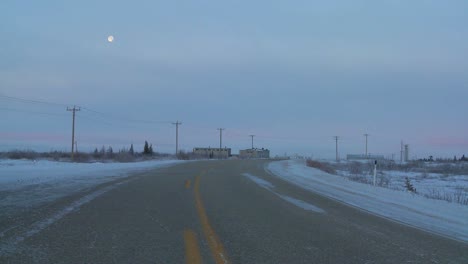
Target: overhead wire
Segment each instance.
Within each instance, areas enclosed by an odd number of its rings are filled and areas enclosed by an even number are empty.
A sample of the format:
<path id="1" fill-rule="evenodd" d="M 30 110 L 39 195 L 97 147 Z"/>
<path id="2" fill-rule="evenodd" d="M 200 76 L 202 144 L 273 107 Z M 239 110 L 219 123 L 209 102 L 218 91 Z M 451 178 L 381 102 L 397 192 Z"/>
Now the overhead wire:
<path id="1" fill-rule="evenodd" d="M 52 102 L 41 101 L 39 100 L 34 100 L 22 98 L 9 96 L 4 95 L 0 95 L 1 98 L 5 98 L 7 99 L 14 100 L 27 103 L 45 104 L 49 105 L 62 106 L 68 106 L 65 104 L 58 103 Z"/>
<path id="2" fill-rule="evenodd" d="M 65 114 L 52 113 L 40 112 L 26 110 L 16 109 L 10 108 L 0 107 L 0 110 L 12 111 L 17 112 L 29 113 L 36 114 L 52 116 L 66 117 L 69 115 Z"/>
<path id="3" fill-rule="evenodd" d="M 146 124 L 170 124 L 170 121 L 160 121 L 150 120 L 134 119 L 116 115 L 114 114 L 110 114 L 95 110 L 88 107 L 81 106 L 79 105 L 75 105 L 88 112 L 100 115 L 109 117 L 113 119 L 119 120 L 135 124 L 135 123 Z M 0 98 L 3 98 L 20 102 L 25 103 L 50 105 L 64 107 L 68 107 L 69 105 L 61 103 L 51 102 L 39 100 L 35 100 L 16 97 L 4 95 L 0 95 Z M 0 109 L 5 110 L 21 112 L 25 112 L 41 114 L 56 115 L 51 113 L 43 113 L 32 111 L 21 110 L 5 108 L 0 108 Z M 110 124 L 107 120 L 98 120 L 94 119 L 94 120 L 105 123 Z M 88 118 L 91 119 L 93 118 Z"/>
<path id="4" fill-rule="evenodd" d="M 116 119 L 124 120 L 128 122 L 136 123 L 155 124 L 168 124 L 173 123 L 170 121 L 163 121 L 149 120 L 145 120 L 129 118 L 121 116 L 117 116 L 114 114 L 102 113 L 104 112 L 97 111 L 90 108 L 81 106 L 82 111 L 83 110 L 97 114 L 107 116 Z"/>

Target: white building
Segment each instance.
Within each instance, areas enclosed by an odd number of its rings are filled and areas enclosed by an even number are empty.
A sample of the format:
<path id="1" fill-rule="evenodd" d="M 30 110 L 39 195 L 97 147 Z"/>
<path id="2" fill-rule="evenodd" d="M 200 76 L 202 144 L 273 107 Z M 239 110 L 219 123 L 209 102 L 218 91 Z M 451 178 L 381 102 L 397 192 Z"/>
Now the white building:
<path id="1" fill-rule="evenodd" d="M 270 156 L 270 151 L 267 149 L 261 148 L 263 149 L 252 148 L 254 149 L 250 149 L 240 150 L 239 153 L 239 158 L 243 159 L 260 158 L 269 158 Z"/>
<path id="2" fill-rule="evenodd" d="M 193 153 L 201 157 L 208 158 L 227 158 L 231 156 L 231 148 L 209 148 L 211 147 L 205 148 L 198 147 L 193 149 Z"/>
<path id="3" fill-rule="evenodd" d="M 385 159 L 384 155 L 380 155 L 368 154 L 367 156 L 364 154 L 347 154 L 347 160 L 383 160 Z"/>

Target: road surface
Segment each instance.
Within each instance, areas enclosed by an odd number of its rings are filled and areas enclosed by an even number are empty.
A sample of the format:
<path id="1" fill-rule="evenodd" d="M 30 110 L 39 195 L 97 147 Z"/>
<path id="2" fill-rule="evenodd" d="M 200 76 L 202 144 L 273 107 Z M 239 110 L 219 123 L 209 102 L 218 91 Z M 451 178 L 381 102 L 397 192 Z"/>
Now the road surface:
<path id="1" fill-rule="evenodd" d="M 265 171 L 266 160 L 226 160 L 189 162 L 104 184 L 86 192 L 76 194 L 39 208 L 33 208 L 16 213 L 14 217 L 0 220 L 0 263 L 223 263 L 254 264 L 265 263 L 461 263 L 468 263 L 468 245 L 419 230 L 367 213 L 284 182 Z M 276 186 L 273 191 L 268 185 Z"/>

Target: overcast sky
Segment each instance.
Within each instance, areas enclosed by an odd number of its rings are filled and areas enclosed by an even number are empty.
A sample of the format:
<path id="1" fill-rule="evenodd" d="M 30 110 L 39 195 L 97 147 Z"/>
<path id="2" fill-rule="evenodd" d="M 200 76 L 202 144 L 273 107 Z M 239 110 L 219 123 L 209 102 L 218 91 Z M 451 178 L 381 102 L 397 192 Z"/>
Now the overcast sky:
<path id="1" fill-rule="evenodd" d="M 116 1 L 27 1 L 1 0 L 0 6 L 0 149 L 5 149 L 70 150 L 71 112 L 66 112 L 66 106 L 78 105 L 82 107 L 76 118 L 76 137 L 79 149 L 89 150 L 104 145 L 117 149 L 134 143 L 139 148 L 146 139 L 152 143 L 157 151 L 173 152 L 175 147 L 175 127 L 170 123 L 180 120 L 180 149 L 190 150 L 197 146 L 219 146 L 218 128 L 226 128 L 223 135 L 223 146 L 232 147 L 234 152 L 250 146 L 250 134 L 256 134 L 254 146 L 269 148 L 274 155 L 287 153 L 330 158 L 335 156 L 334 136 L 339 136 L 340 155 L 365 152 L 365 133 L 369 133 L 369 153 L 398 155 L 401 140 L 410 145 L 411 156 L 424 157 L 429 155 L 451 157 L 468 152 L 468 0 L 363 1 L 243 1 Z M 16 100 L 8 97 L 55 103 L 45 104 Z M 114 35 L 114 43 L 107 42 L 108 35 Z"/>

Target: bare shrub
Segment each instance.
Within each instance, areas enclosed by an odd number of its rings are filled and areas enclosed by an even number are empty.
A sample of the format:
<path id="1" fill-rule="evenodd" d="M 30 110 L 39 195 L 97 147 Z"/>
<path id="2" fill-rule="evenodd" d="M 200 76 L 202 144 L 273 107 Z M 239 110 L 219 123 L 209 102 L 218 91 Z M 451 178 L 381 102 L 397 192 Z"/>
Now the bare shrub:
<path id="1" fill-rule="evenodd" d="M 66 152 L 53 151 L 51 152 L 43 153 L 43 157 L 46 158 L 52 159 L 53 160 L 58 161 L 62 159 L 69 159 L 71 154 L 72 153 Z"/>
<path id="2" fill-rule="evenodd" d="M 432 199 L 442 200 L 454 203 L 458 203 L 464 205 L 468 205 L 468 194 L 460 187 L 453 193 L 433 188 L 428 191 L 428 192 L 424 194 L 424 198 L 425 197 Z"/>
<path id="3" fill-rule="evenodd" d="M 86 163 L 91 161 L 92 159 L 92 155 L 87 153 L 81 152 L 76 152 L 73 157 L 73 161 L 77 162 Z"/>
<path id="4" fill-rule="evenodd" d="M 388 187 L 390 183 L 390 177 L 384 175 L 380 175 L 379 180 L 377 184 L 379 186 L 384 187 Z"/>
<path id="5" fill-rule="evenodd" d="M 428 173 L 425 171 L 423 171 L 420 176 L 422 179 L 427 179 L 428 177 Z"/>
<path id="6" fill-rule="evenodd" d="M 309 159 L 305 161 L 307 166 L 315 168 L 321 170 L 330 174 L 336 174 L 336 171 L 330 164 L 316 161 L 314 160 Z"/>
<path id="7" fill-rule="evenodd" d="M 188 153 L 182 150 L 177 154 L 177 158 L 180 160 L 190 160 L 191 158 L 191 153 Z"/>
<path id="8" fill-rule="evenodd" d="M 468 205 L 468 196 L 466 192 L 465 192 L 460 188 L 458 188 L 454 194 L 453 192 L 453 202 L 460 203 L 458 204 Z"/>
<path id="9" fill-rule="evenodd" d="M 122 163 L 136 161 L 135 156 L 127 152 L 118 152 L 120 153 L 115 153 L 113 158 L 117 161 Z"/>
<path id="10" fill-rule="evenodd" d="M 357 162 L 352 162 L 349 166 L 349 172 L 354 175 L 358 175 L 363 174 L 363 165 L 361 163 Z"/>
<path id="11" fill-rule="evenodd" d="M 15 151 L 10 151 L 6 153 L 6 157 L 10 159 L 25 159 L 34 160 L 38 158 L 39 156 L 40 155 L 36 152 L 31 150 L 13 150 Z"/>
<path id="12" fill-rule="evenodd" d="M 368 176 L 360 174 L 356 174 L 349 177 L 348 178 L 349 180 L 366 184 L 371 184 L 372 182 L 372 181 Z"/>

